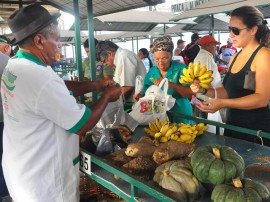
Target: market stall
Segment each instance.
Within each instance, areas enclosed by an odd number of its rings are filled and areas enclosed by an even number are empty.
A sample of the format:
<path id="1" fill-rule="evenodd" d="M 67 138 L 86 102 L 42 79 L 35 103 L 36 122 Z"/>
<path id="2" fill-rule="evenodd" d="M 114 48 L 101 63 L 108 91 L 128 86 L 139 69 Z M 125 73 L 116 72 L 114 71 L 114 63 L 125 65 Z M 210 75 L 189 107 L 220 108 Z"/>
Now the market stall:
<path id="1" fill-rule="evenodd" d="M 140 199 L 148 201 L 180 201 L 176 198 L 169 194 L 152 180 L 142 180 L 137 176 L 131 174 L 110 163 L 102 157 L 99 157 L 86 150 L 81 149 L 81 168 L 86 175 L 117 194 L 124 199 L 130 201 L 137 201 Z M 270 190 L 270 169 L 269 160 L 270 148 L 268 147 L 255 144 L 242 140 L 235 139 L 218 135 L 205 132 L 205 134 L 197 137 L 194 142 L 197 147 L 208 145 L 217 144 L 223 146 L 229 146 L 240 154 L 243 158 L 245 162 L 245 169 L 244 176 L 260 182 L 267 186 Z M 204 186 L 200 185 L 200 191 L 199 198 L 194 201 L 210 202 L 211 193 L 204 188 Z M 142 136 L 147 136 L 142 126 L 138 126 L 134 132 L 131 142 L 137 142 Z M 91 159 L 91 168 L 85 169 L 86 162 L 84 161 L 85 157 Z M 205 122 L 214 123 L 204 119 L 192 118 L 201 122 Z M 224 126 L 241 131 L 241 128 L 236 128 L 233 126 Z M 114 175 L 120 176 L 120 180 L 115 180 Z M 218 124 L 216 125 L 223 126 Z"/>

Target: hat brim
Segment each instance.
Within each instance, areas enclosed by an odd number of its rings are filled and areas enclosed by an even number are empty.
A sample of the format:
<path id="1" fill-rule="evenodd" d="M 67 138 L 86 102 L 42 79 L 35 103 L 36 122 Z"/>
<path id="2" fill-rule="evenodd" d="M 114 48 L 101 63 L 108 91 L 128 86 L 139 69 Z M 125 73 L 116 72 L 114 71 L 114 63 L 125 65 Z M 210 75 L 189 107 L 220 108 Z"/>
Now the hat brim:
<path id="1" fill-rule="evenodd" d="M 9 45 L 13 45 L 11 46 L 16 45 L 22 41 L 33 35 L 47 26 L 58 18 L 59 18 L 61 14 L 56 14 L 52 16 L 51 16 L 49 20 L 48 20 L 44 23 L 42 24 L 31 32 L 30 32 L 26 35 L 20 38 L 20 36 L 17 37 L 19 38 L 14 38 L 13 40 L 15 41 Z M 16 34 L 15 32 L 14 34 Z"/>

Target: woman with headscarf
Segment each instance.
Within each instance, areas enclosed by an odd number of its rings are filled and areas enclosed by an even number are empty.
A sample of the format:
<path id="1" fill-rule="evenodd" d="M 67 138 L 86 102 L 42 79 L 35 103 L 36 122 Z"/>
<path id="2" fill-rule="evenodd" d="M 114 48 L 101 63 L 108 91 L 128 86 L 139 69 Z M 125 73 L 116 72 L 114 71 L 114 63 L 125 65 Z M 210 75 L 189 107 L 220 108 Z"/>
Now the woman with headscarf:
<path id="1" fill-rule="evenodd" d="M 163 78 L 167 78 L 169 82 L 169 88 L 167 93 L 176 99 L 175 105 L 170 111 L 184 114 L 188 115 L 192 115 L 192 107 L 188 99 L 193 95 L 193 94 L 189 86 L 185 86 L 179 83 L 179 79 L 180 75 L 183 75 L 183 69 L 186 68 L 186 64 L 181 64 L 172 60 L 174 46 L 172 40 L 170 36 L 165 36 L 158 38 L 154 41 L 153 46 L 153 51 L 154 59 L 156 63 L 156 66 L 153 66 L 146 75 L 144 81 L 144 88 L 142 94 L 138 94 L 134 96 L 135 101 L 139 101 L 137 100 L 142 96 L 151 85 L 159 85 Z M 192 121 L 174 116 L 174 122 L 192 123 Z"/>

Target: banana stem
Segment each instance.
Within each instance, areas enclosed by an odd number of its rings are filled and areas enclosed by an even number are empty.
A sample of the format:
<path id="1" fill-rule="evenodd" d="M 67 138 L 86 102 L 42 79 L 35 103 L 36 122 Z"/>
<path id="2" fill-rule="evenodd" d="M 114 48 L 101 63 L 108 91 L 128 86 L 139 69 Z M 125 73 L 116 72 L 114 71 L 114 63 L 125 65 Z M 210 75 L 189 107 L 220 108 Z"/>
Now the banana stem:
<path id="1" fill-rule="evenodd" d="M 168 177 L 170 172 L 168 170 L 164 170 L 163 173 L 163 174 L 166 178 L 167 175 Z"/>

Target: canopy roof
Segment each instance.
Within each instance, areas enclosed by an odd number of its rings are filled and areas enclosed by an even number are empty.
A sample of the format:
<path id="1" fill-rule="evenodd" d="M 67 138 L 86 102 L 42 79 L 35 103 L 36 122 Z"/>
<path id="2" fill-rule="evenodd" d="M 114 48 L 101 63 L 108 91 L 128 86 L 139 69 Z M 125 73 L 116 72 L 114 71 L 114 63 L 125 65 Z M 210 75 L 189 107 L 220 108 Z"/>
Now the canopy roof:
<path id="1" fill-rule="evenodd" d="M 122 11 L 127 10 L 143 7 L 154 5 L 165 2 L 165 0 L 92 0 L 93 10 L 93 15 L 96 16 L 104 15 Z M 40 0 L 47 3 L 59 9 L 69 13 L 74 14 L 73 0 Z M 79 0 L 78 3 L 79 3 L 80 17 L 83 18 L 87 18 L 87 0 Z"/>
<path id="2" fill-rule="evenodd" d="M 208 15 L 212 14 L 229 12 L 233 10 L 238 7 L 240 7 L 246 5 L 261 7 L 268 6 L 265 8 L 259 8 L 264 15 L 265 19 L 270 17 L 269 13 L 270 9 L 269 10 L 270 2 L 269 0 L 212 0 L 200 5 L 199 5 L 193 9 L 185 11 L 178 15 L 170 19 L 172 21 L 176 21 L 189 18 Z"/>

